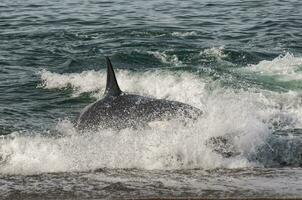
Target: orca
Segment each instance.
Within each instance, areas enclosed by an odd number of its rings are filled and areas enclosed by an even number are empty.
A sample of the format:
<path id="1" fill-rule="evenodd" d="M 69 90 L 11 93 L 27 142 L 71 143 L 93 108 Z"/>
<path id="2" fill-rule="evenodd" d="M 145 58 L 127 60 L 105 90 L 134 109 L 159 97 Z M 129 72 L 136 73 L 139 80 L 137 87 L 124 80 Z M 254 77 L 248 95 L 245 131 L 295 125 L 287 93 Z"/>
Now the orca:
<path id="1" fill-rule="evenodd" d="M 137 129 L 148 127 L 151 122 L 158 121 L 168 121 L 174 119 L 178 120 L 182 122 L 186 122 L 189 120 L 195 120 L 204 113 L 199 109 L 187 104 L 179 102 L 142 96 L 133 94 L 129 94 L 121 91 L 116 78 L 110 59 L 106 56 L 107 68 L 107 79 L 105 92 L 103 98 L 87 106 L 82 112 L 78 118 L 76 126 L 79 130 L 93 130 L 101 128 L 104 129 L 115 129 L 119 130 L 127 128 Z"/>

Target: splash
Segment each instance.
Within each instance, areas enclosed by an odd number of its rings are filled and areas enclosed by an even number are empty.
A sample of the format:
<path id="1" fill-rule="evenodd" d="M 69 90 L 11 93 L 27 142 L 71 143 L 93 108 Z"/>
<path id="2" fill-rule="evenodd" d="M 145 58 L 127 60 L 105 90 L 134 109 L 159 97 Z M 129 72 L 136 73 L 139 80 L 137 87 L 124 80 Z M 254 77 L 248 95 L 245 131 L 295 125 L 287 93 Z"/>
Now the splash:
<path id="1" fill-rule="evenodd" d="M 263 75 L 276 76 L 278 80 L 283 81 L 298 80 L 302 80 L 302 75 L 301 71 L 302 65 L 302 57 L 297 57 L 292 54 L 288 52 L 284 55 L 281 55 L 270 61 L 264 60 L 255 65 L 251 65 L 246 69 L 253 72 L 262 74 Z"/>
<path id="2" fill-rule="evenodd" d="M 56 130 L 61 134 L 47 137 L 41 134 L 32 134 L 28 136 L 16 133 L 0 139 L 0 172 L 10 174 L 33 174 L 45 172 L 83 171 L 101 168 L 130 168 L 167 170 L 168 169 L 186 169 L 201 168 L 205 169 L 224 168 L 234 168 L 262 166 L 269 162 L 257 159 L 259 148 L 266 147 L 278 148 L 278 145 L 269 145 L 268 141 L 272 136 L 272 132 L 279 128 L 285 129 L 301 127 L 302 121 L 300 95 L 294 92 L 281 94 L 258 89 L 240 90 L 221 88 L 214 82 L 206 80 L 189 73 L 180 73 L 160 71 L 152 71 L 140 73 L 134 73 L 124 70 L 118 70 L 116 74 L 121 87 L 124 91 L 138 94 L 179 101 L 193 105 L 203 110 L 205 114 L 197 121 L 184 126 L 174 121 L 163 123 L 156 122 L 149 128 L 142 130 L 125 129 L 120 131 L 108 130 L 102 130 L 80 134 L 75 130 L 72 123 L 68 120 L 64 120 L 58 123 Z M 72 88 L 73 95 L 89 92 L 93 93 L 92 97 L 104 90 L 105 86 L 105 71 L 87 71 L 76 74 L 58 74 L 43 70 L 40 74 L 44 89 L 61 89 Z M 238 153 L 234 156 L 227 158 L 214 151 L 207 144 L 210 138 L 221 136 L 230 138 L 231 143 Z M 262 150 L 261 157 L 272 158 L 268 156 L 264 156 Z M 289 154 L 277 154 L 285 157 Z"/>
<path id="3" fill-rule="evenodd" d="M 101 88 L 105 87 L 106 74 L 99 71 L 85 71 L 81 73 L 76 73 L 65 75 L 67 74 L 59 74 L 50 72 L 46 70 L 43 70 L 38 73 L 40 75 L 42 82 L 43 83 L 37 87 L 41 87 L 49 89 L 65 89 L 69 87 L 70 87 L 75 91 L 74 96 L 78 96 L 80 94 L 84 92 L 93 92 L 97 91 Z"/>
<path id="4" fill-rule="evenodd" d="M 33 174 L 47 172 L 84 171 L 102 168 L 135 168 L 151 170 L 154 169 L 189 169 L 193 168 L 238 167 L 245 167 L 250 166 L 248 161 L 244 158 L 239 157 L 230 159 L 226 159 L 208 149 L 204 142 L 209 136 L 204 130 L 198 130 L 199 127 L 182 127 L 177 123 L 171 122 L 169 127 L 142 130 L 137 130 L 125 129 L 118 132 L 111 130 L 102 130 L 95 132 L 89 132 L 82 134 L 78 134 L 73 127 L 69 126 L 70 122 L 60 122 L 68 124 L 59 125 L 63 136 L 56 138 L 38 136 L 28 137 L 17 135 L 1 140 L 1 144 L 0 153 L 2 158 L 1 163 L 0 172 L 10 174 Z"/>
<path id="5" fill-rule="evenodd" d="M 225 54 L 224 49 L 224 47 L 222 46 L 218 47 L 214 47 L 206 49 L 204 49 L 204 50 L 200 52 L 200 56 L 211 57 L 218 59 L 226 58 L 227 56 L 227 54 Z"/>
<path id="6" fill-rule="evenodd" d="M 172 74 L 167 72 L 161 71 L 137 73 L 131 73 L 125 70 L 116 70 L 116 74 L 121 90 L 125 92 L 133 93 L 172 100 L 187 102 L 196 106 L 202 106 L 200 102 L 205 91 L 205 82 L 199 81 L 198 77 L 188 73 L 184 73 L 178 74 L 174 73 Z M 42 84 L 40 86 L 46 89 L 61 89 L 72 88 L 73 91 L 73 95 L 77 96 L 86 92 L 92 92 L 92 96 L 95 97 L 100 98 L 102 95 L 106 85 L 106 71 L 86 71 L 76 74 L 59 74 L 44 70 L 40 72 Z M 190 98 L 190 96 L 196 96 L 196 98 Z M 164 84 L 161 80 L 165 80 Z"/>
<path id="7" fill-rule="evenodd" d="M 165 64 L 169 64 L 175 66 L 182 66 L 183 64 L 178 58 L 176 55 L 169 55 L 165 52 L 161 52 L 155 51 L 156 52 L 150 51 L 147 52 L 147 53 L 152 55 L 156 58 L 160 60 L 161 62 Z"/>

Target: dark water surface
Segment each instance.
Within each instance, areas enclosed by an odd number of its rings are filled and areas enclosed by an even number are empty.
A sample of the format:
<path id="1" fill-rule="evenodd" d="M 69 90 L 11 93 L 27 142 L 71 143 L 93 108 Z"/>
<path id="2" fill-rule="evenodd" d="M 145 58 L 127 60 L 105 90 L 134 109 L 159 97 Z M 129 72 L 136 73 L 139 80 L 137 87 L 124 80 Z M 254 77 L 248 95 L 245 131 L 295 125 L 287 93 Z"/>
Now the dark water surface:
<path id="1" fill-rule="evenodd" d="M 0 6 L 0 198 L 100 198 L 155 197 L 298 197 L 302 196 L 302 34 L 302 2 L 297 0 L 241 1 L 237 0 L 193 1 L 170 0 L 166 1 L 78 1 L 1 0 Z M 205 115 L 187 128 L 174 122 L 160 122 L 145 130 L 101 130 L 80 135 L 74 129 L 74 121 L 84 107 L 102 96 L 105 86 L 106 77 L 104 56 L 110 56 L 117 71 L 117 77 L 122 90 L 133 93 L 183 102 L 202 109 Z M 222 136 L 228 139 L 228 147 L 223 146 L 215 147 L 208 145 L 209 138 Z M 217 153 L 217 148 L 230 150 L 234 153 L 230 158 Z"/>

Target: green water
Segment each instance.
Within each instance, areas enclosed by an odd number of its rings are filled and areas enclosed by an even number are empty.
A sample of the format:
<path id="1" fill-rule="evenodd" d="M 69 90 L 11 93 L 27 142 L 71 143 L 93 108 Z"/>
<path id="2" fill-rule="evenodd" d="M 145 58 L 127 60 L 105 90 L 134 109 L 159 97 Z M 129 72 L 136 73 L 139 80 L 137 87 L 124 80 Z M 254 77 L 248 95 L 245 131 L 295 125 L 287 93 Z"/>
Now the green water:
<path id="1" fill-rule="evenodd" d="M 29 198 L 88 198 L 176 196 L 196 196 L 213 197 L 236 196 L 254 197 L 261 196 L 276 196 L 293 197 L 302 196 L 300 174 L 302 143 L 301 133 L 302 123 L 302 44 L 302 4 L 299 0 L 235 1 L 180 1 L 176 0 L 160 1 L 65 1 L 4 1 L 0 3 L 0 133 L 1 137 L 0 148 L 0 193 L 6 198 L 23 196 Z M 156 127 L 149 130 L 124 130 L 120 132 L 105 130 L 78 136 L 72 125 L 84 107 L 102 96 L 105 87 L 106 77 L 104 56 L 109 56 L 117 70 L 117 77 L 122 90 L 131 93 L 183 102 L 199 108 L 206 113 L 197 123 L 188 128 L 175 123 L 162 127 Z M 218 154 L 206 145 L 207 139 L 213 136 L 228 136 L 237 153 L 235 157 L 226 158 Z M 44 185 L 34 190 L 31 185 Z M 55 187 L 60 181 L 60 188 Z M 29 184 L 23 184 L 22 179 Z M 84 181 L 87 185 L 80 185 Z"/>

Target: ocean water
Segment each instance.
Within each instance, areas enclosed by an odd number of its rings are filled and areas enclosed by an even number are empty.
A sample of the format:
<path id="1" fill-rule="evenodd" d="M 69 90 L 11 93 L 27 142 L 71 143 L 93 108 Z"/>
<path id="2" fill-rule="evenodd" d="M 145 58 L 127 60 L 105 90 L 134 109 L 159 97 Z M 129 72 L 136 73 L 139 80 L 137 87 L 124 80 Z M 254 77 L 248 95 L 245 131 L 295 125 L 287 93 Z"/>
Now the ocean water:
<path id="1" fill-rule="evenodd" d="M 63 199 L 178 197 L 198 197 L 211 198 L 234 197 L 244 198 L 253 197 L 302 197 L 302 2 L 298 0 L 231 0 L 227 1 L 217 0 L 187 1 L 175 0 L 159 1 L 119 0 L 115 1 L 79 0 L 54 1 L 32 0 L 1 0 L 0 5 L 0 199 Z M 142 130 L 102 130 L 80 134 L 73 128 L 76 118 L 84 107 L 102 97 L 105 88 L 106 74 L 104 56 L 110 56 L 121 88 L 124 92 L 183 102 L 201 109 L 205 113 L 197 121 L 185 126 L 173 121 Z M 228 138 L 228 145 L 208 144 L 212 137 Z M 222 155 L 220 150 L 233 151 L 231 156 Z"/>

